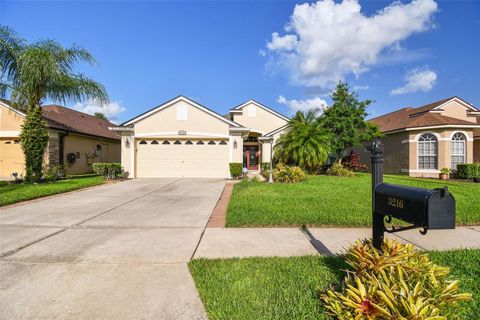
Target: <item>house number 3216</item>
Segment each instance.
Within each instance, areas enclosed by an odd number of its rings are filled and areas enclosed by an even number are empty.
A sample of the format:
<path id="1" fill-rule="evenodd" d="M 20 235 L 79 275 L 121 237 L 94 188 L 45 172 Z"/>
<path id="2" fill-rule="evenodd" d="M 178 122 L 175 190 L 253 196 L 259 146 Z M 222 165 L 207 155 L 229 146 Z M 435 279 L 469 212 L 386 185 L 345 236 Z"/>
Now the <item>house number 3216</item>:
<path id="1" fill-rule="evenodd" d="M 400 208 L 404 208 L 404 201 L 400 199 L 391 197 L 388 197 L 387 202 L 388 205 L 394 207 Z"/>

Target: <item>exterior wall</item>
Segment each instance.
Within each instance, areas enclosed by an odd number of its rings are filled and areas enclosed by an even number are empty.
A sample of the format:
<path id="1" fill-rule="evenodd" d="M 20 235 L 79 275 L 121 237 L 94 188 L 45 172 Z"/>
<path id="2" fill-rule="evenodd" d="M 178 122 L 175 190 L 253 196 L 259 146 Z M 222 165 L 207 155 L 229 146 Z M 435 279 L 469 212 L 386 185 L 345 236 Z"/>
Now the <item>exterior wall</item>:
<path id="1" fill-rule="evenodd" d="M 187 135 L 194 132 L 197 133 L 205 133 L 205 136 L 209 136 L 209 134 L 228 136 L 229 134 L 229 124 L 219 119 L 218 119 L 194 106 L 185 101 L 180 101 L 175 104 L 157 112 L 141 120 L 134 124 L 135 137 L 140 137 L 143 135 L 149 135 L 153 137 L 157 136 L 161 136 L 166 132 L 178 132 L 179 130 L 183 130 L 187 131 Z M 187 120 L 177 120 L 177 106 L 185 106 L 187 109 Z"/>
<path id="2" fill-rule="evenodd" d="M 235 163 L 242 163 L 243 161 L 243 139 L 242 134 L 238 133 L 232 133 L 230 137 L 230 142 L 232 147 L 231 150 L 231 154 L 232 154 L 230 162 Z M 235 149 L 234 145 L 235 141 L 237 143 L 237 147 Z"/>
<path id="3" fill-rule="evenodd" d="M 476 123 L 477 122 L 476 117 L 469 117 L 467 114 L 467 109 L 459 103 L 455 101 L 451 101 L 445 105 L 445 106 L 441 109 L 445 111 L 442 114 L 442 115 L 454 118 L 460 119 L 474 123 Z"/>
<path id="4" fill-rule="evenodd" d="M 50 130 L 49 133 L 49 139 L 46 153 L 45 162 L 46 164 L 55 165 L 60 165 L 60 137 L 58 132 Z"/>
<path id="5" fill-rule="evenodd" d="M 458 132 L 462 133 L 467 137 L 466 146 L 466 163 L 472 163 L 473 161 L 474 148 L 473 141 L 473 133 L 472 129 L 467 129 L 455 130 L 449 129 L 445 130 L 439 129 L 433 130 L 411 131 L 409 133 L 409 148 L 410 150 L 409 165 L 408 171 L 410 176 L 434 178 L 438 178 L 440 168 L 451 168 L 451 139 L 454 134 Z M 438 140 L 438 160 L 437 169 L 433 170 L 421 170 L 418 166 L 418 138 L 425 133 L 431 133 L 436 135 Z"/>
<path id="6" fill-rule="evenodd" d="M 473 156 L 473 162 L 480 162 L 480 138 L 477 138 L 473 143 L 473 151 L 474 149 Z"/>
<path id="7" fill-rule="evenodd" d="M 121 141 L 121 165 L 123 169 L 125 177 L 133 177 L 134 170 L 133 165 L 133 160 L 135 149 L 135 145 L 133 137 L 133 134 L 127 133 L 122 134 Z"/>
<path id="8" fill-rule="evenodd" d="M 289 122 L 259 107 L 255 103 L 250 103 L 242 108 L 242 114 L 234 114 L 233 119 L 236 122 L 254 131 L 264 134 L 272 131 L 285 125 Z M 256 111 L 255 117 L 248 117 L 248 108 L 251 106 L 255 107 Z"/>
<path id="9" fill-rule="evenodd" d="M 409 155 L 410 153 L 408 141 L 408 137 L 407 133 L 397 133 L 386 136 L 383 140 L 384 148 L 384 163 L 385 173 L 394 174 L 405 174 L 403 169 L 408 167 L 409 161 Z M 368 164 L 370 167 L 369 160 Z"/>
<path id="10" fill-rule="evenodd" d="M 92 172 L 92 168 L 91 165 L 96 162 L 120 162 L 120 141 L 115 141 L 73 134 L 70 134 L 64 137 L 64 162 L 67 175 L 68 174 L 80 174 Z M 68 163 L 66 155 L 73 152 L 76 156 L 76 161 L 72 164 Z M 101 145 L 101 150 L 97 152 L 97 145 Z"/>
<path id="11" fill-rule="evenodd" d="M 11 110 L 0 104 L 0 130 L 1 136 L 6 137 L 8 136 L 13 137 L 17 137 L 23 123 L 23 116 Z M 11 132 L 6 133 L 10 130 Z"/>
<path id="12" fill-rule="evenodd" d="M 269 163 L 270 161 L 270 148 L 271 150 L 270 144 L 266 143 L 262 145 L 262 150 L 261 148 L 262 154 L 262 163 Z M 285 131 L 282 131 L 274 135 L 273 136 L 274 140 L 273 143 L 273 147 L 274 147 L 278 139 L 282 134 Z"/>

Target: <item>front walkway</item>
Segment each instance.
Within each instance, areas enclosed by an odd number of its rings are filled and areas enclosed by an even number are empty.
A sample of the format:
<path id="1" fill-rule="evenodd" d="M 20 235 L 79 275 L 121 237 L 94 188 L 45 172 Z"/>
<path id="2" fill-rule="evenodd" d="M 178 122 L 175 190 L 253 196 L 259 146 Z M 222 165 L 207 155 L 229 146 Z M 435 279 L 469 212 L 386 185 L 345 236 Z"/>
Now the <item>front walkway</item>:
<path id="1" fill-rule="evenodd" d="M 191 179 L 137 179 L 93 188 L 17 206 L 0 209 L 0 319 L 205 319 L 206 315 L 187 266 L 197 246 L 202 233 L 224 187 L 226 181 Z"/>
<path id="2" fill-rule="evenodd" d="M 349 228 L 309 228 L 305 229 L 295 228 L 207 228 L 196 252 L 195 258 L 222 258 L 264 256 L 294 256 L 322 254 L 327 255 L 342 253 L 357 239 L 371 238 L 371 229 Z M 470 227 L 458 227 L 454 230 L 431 230 L 424 236 L 420 234 L 418 230 L 410 230 L 392 234 L 386 234 L 386 237 L 396 239 L 401 242 L 410 243 L 422 250 L 447 250 L 465 248 L 480 248 L 480 226 L 472 226 Z"/>

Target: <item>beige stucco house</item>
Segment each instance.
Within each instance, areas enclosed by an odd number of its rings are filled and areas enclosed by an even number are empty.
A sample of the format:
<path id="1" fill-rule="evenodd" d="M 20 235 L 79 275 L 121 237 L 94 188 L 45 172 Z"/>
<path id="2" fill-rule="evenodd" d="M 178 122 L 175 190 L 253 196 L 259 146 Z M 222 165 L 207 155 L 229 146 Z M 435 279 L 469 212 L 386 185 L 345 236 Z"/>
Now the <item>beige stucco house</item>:
<path id="1" fill-rule="evenodd" d="M 46 164 L 64 165 L 67 174 L 79 174 L 92 172 L 92 162 L 120 162 L 120 137 L 108 129 L 114 124 L 77 111 L 56 105 L 42 106 L 42 113 L 49 130 L 49 141 L 45 159 Z M 12 108 L 9 101 L 0 99 L 0 179 L 11 179 L 13 173 L 17 173 L 20 178 L 24 173 L 24 157 L 19 137 L 25 114 L 18 110 Z"/>
<path id="2" fill-rule="evenodd" d="M 395 174 L 406 174 L 417 177 L 438 177 L 441 168 L 448 168 L 455 171 L 457 164 L 465 163 L 480 162 L 480 111 L 472 105 L 459 97 L 451 97 L 416 108 L 406 108 L 369 120 L 379 126 L 381 131 L 384 135 L 383 142 L 385 150 L 385 172 Z M 369 163 L 369 154 L 363 149 L 359 151 L 362 162 Z"/>
<path id="3" fill-rule="evenodd" d="M 229 163 L 243 163 L 244 167 L 251 171 L 259 171 L 261 162 L 270 162 L 270 144 L 262 142 L 267 138 L 277 139 L 290 119 L 269 108 L 255 101 L 251 100 L 231 109 L 228 115 L 223 116 L 208 108 L 184 96 L 179 96 L 156 107 L 116 127 L 110 129 L 122 136 L 122 166 L 127 176 L 131 178 L 174 177 L 190 177 L 197 178 L 201 177 L 230 178 Z"/>

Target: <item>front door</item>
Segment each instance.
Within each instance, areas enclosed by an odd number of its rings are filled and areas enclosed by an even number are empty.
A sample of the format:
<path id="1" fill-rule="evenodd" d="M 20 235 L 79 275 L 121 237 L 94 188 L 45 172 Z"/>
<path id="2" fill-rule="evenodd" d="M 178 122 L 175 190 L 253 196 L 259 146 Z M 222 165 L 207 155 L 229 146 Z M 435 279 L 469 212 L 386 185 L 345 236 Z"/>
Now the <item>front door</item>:
<path id="1" fill-rule="evenodd" d="M 259 166 L 258 162 L 259 158 L 258 146 L 244 146 L 244 166 L 249 170 L 258 170 Z"/>

